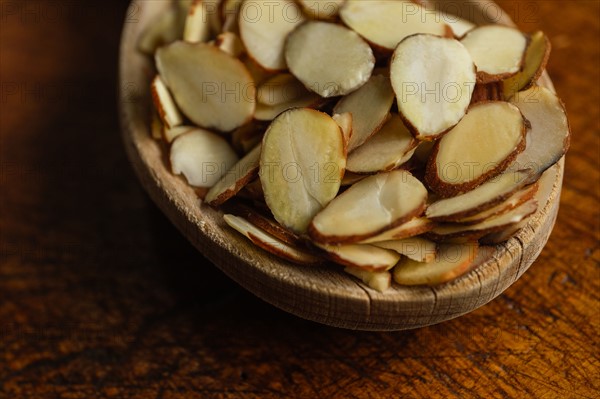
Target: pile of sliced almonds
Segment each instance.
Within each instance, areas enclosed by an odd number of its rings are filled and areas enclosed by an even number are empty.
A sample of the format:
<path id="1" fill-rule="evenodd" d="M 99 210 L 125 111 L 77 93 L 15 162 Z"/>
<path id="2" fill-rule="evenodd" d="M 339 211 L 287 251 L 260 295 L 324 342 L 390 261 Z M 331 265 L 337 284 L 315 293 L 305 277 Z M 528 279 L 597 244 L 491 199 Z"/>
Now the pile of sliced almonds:
<path id="1" fill-rule="evenodd" d="M 309 266 L 331 261 L 379 292 L 390 287 L 392 280 L 401 285 L 433 285 L 447 282 L 469 271 L 475 265 L 480 243 L 493 244 L 511 237 L 538 208 L 540 176 L 563 156 L 569 147 L 570 132 L 564 106 L 553 92 L 536 84 L 549 58 L 550 43 L 542 31 L 528 35 L 510 27 L 496 25 L 476 26 L 460 18 L 428 10 L 416 2 L 397 0 L 178 0 L 145 31 L 139 43 L 140 50 L 155 57 L 158 74 L 151 84 L 154 106 L 153 136 L 169 144 L 172 173 L 182 174 L 210 206 L 224 206 L 224 221 L 259 247 L 288 261 Z"/>

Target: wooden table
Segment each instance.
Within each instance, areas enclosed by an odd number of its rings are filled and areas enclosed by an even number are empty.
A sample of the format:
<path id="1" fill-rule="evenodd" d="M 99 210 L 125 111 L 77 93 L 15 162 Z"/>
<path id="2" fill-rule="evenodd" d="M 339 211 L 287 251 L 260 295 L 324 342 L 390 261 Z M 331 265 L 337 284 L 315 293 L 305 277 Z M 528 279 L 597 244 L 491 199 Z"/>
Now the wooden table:
<path id="1" fill-rule="evenodd" d="M 600 327 L 600 148 L 600 46 L 600 4 L 597 0 L 553 1 L 499 1 L 524 30 L 545 29 L 555 46 L 548 70 L 568 109 L 573 132 L 558 222 L 547 246 L 529 272 L 494 302 L 464 317 L 424 329 L 395 333 L 374 333 L 347 331 L 321 326 L 284 313 L 246 293 L 207 262 L 177 232 L 146 197 L 134 177 L 121 146 L 116 109 L 117 47 L 127 2 L 21 1 L 1 1 L 0 42 L 1 72 L 0 129 L 0 398 L 254 398 L 287 397 L 322 398 L 474 397 L 559 398 L 600 397 L 599 331 Z"/>

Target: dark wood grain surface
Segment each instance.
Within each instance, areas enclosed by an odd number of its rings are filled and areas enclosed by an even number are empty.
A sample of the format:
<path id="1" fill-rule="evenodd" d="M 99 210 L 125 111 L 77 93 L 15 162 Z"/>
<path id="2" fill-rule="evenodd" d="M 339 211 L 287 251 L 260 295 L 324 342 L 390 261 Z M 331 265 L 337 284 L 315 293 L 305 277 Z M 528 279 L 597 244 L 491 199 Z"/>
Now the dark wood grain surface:
<path id="1" fill-rule="evenodd" d="M 188 244 L 146 197 L 133 175 L 121 145 L 116 110 L 116 73 L 118 42 L 127 2 L 21 1 L 0 0 L 0 398 L 267 398 L 271 397 L 356 398 L 440 397 L 447 398 L 592 398 L 600 396 L 600 95 L 600 4 L 597 0 L 553 1 L 498 1 L 524 30 L 546 30 L 554 46 L 548 70 L 568 109 L 573 132 L 572 145 L 567 161 L 560 214 L 554 231 L 539 259 L 523 277 L 495 301 L 464 317 L 420 330 L 395 333 L 354 332 L 326 327 L 288 315 L 257 299 L 227 279 Z"/>

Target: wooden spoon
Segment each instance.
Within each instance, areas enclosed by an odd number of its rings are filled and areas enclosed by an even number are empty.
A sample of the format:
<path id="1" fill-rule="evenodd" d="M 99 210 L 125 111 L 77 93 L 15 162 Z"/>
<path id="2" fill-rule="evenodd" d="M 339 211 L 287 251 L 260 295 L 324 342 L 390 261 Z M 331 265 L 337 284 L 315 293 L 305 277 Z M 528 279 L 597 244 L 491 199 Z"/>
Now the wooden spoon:
<path id="1" fill-rule="evenodd" d="M 221 212 L 201 203 L 191 187 L 170 172 L 163 147 L 150 134 L 151 107 L 149 90 L 154 71 L 151 59 L 135 50 L 139 34 L 153 17 L 164 10 L 169 1 L 139 1 L 131 4 L 128 15 L 135 15 L 137 23 L 125 23 L 120 52 L 120 111 L 124 144 L 128 155 L 140 181 L 152 199 L 189 241 L 206 257 L 231 278 L 254 294 L 277 307 L 301 317 L 337 327 L 366 330 L 401 330 L 421 327 L 457 317 L 478 308 L 498 296 L 521 276 L 538 256 L 550 235 L 558 211 L 564 164 L 564 159 L 547 171 L 542 178 L 547 189 L 547 199 L 542 201 L 537 212 L 516 236 L 495 247 L 483 247 L 478 267 L 454 281 L 437 287 L 408 287 L 395 285 L 383 294 L 372 290 L 334 266 L 322 267 L 304 267 L 287 263 L 254 246 L 224 223 Z M 453 6 L 460 5 L 475 23 L 496 22 L 513 25 L 504 12 L 499 20 L 491 21 L 487 17 L 491 1 L 454 1 Z M 538 83 L 552 89 L 552 83 L 545 73 Z"/>

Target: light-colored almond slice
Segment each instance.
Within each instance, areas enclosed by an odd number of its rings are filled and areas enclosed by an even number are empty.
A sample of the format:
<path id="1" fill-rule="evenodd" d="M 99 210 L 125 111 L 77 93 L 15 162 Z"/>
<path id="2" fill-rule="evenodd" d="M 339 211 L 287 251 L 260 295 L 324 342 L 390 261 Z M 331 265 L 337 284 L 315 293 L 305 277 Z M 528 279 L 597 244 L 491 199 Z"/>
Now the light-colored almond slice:
<path id="1" fill-rule="evenodd" d="M 422 213 L 427 199 L 427 191 L 421 182 L 406 171 L 398 170 L 368 177 L 355 184 L 336 198 L 323 210 L 316 215 L 309 228 L 309 233 L 314 242 L 330 244 L 344 244 L 357 242 L 376 235 L 382 232 L 405 222 Z"/>
<path id="2" fill-rule="evenodd" d="M 527 90 L 520 92 L 511 99 L 512 103 L 516 105 L 531 124 L 531 128 L 526 137 L 526 149 L 518 155 L 511 168 L 520 169 L 528 169 L 532 171 L 533 179 L 537 179 L 546 170 L 558 161 L 568 150 L 570 143 L 570 128 L 565 109 L 563 104 L 559 98 L 547 88 L 535 86 Z"/>
<path id="3" fill-rule="evenodd" d="M 169 143 L 173 142 L 177 137 L 188 132 L 192 130 L 197 129 L 197 127 L 191 126 L 178 126 L 168 129 L 164 129 L 163 134 L 163 136 L 166 142 Z"/>
<path id="4" fill-rule="evenodd" d="M 257 101 L 262 104 L 272 106 L 278 105 L 291 102 L 299 98 L 305 97 L 310 93 L 299 80 L 289 73 L 282 73 L 266 80 L 257 88 Z"/>
<path id="5" fill-rule="evenodd" d="M 215 46 L 219 48 L 222 51 L 238 59 L 245 51 L 243 44 L 240 39 L 235 33 L 229 32 L 224 32 L 219 34 L 215 40 Z"/>
<path id="6" fill-rule="evenodd" d="M 285 227 L 297 233 L 304 233 L 313 217 L 335 197 L 339 189 L 345 166 L 344 142 L 340 128 L 333 119 L 326 114 L 311 109 L 299 108 L 286 111 L 278 116 L 269 127 L 264 135 L 260 166 L 260 178 L 264 192 L 266 202 L 277 221 Z"/>
<path id="7" fill-rule="evenodd" d="M 523 188 L 516 192 L 507 199 L 499 204 L 477 214 L 456 220 L 457 223 L 464 224 L 475 224 L 483 222 L 488 219 L 499 216 L 519 206 L 532 198 L 538 190 L 538 186 L 537 182 L 533 184 Z"/>
<path id="8" fill-rule="evenodd" d="M 365 84 L 371 75 L 375 64 L 375 59 L 372 51 L 368 44 L 354 32 L 342 26 L 332 23 L 316 21 L 309 21 L 296 28 L 288 37 L 285 47 L 285 58 L 290 71 L 310 90 L 325 98 L 348 94 Z"/>
<path id="9" fill-rule="evenodd" d="M 371 244 L 378 247 L 392 250 L 413 260 L 420 262 L 431 262 L 435 259 L 437 252 L 437 244 L 434 242 L 421 237 L 412 237 L 399 240 L 393 240 L 378 242 Z"/>
<path id="10" fill-rule="evenodd" d="M 514 75 L 521 70 L 528 42 L 528 38 L 521 32 L 515 28 L 499 25 L 484 25 L 471 30 L 461 39 L 461 43 L 467 48 L 477 68 L 477 77 L 479 82 L 486 83 L 502 80 Z"/>
<path id="11" fill-rule="evenodd" d="M 395 282 L 402 285 L 438 285 L 452 280 L 462 275 L 469 270 L 476 258 L 478 250 L 478 245 L 474 243 L 469 243 L 465 244 L 445 244 L 440 246 L 436 258 L 430 262 L 420 262 L 407 258 L 403 258 L 393 271 L 393 277 Z"/>
<path id="12" fill-rule="evenodd" d="M 515 172 L 507 172 L 491 180 L 464 194 L 449 198 L 441 199 L 429 205 L 425 213 L 426 217 L 438 221 L 454 221 L 477 214 L 491 208 L 505 200 L 511 195 L 525 185 L 529 174 L 527 171 L 519 171 Z"/>
<path id="13" fill-rule="evenodd" d="M 166 11 L 156 16 L 156 17 L 145 29 L 140 36 L 137 46 L 142 53 L 149 55 L 153 55 L 158 47 L 174 42 L 179 39 L 181 34 L 180 27 L 178 23 L 178 9 L 174 7 L 169 7 Z"/>
<path id="14" fill-rule="evenodd" d="M 347 162 L 347 170 L 356 173 L 370 173 L 395 169 L 410 159 L 418 142 L 411 134 L 404 125 L 398 114 L 393 114 L 388 121 L 376 134 L 359 147 L 354 150 L 348 157 Z"/>
<path id="15" fill-rule="evenodd" d="M 241 38 L 248 52 L 253 59 L 264 68 L 271 71 L 285 70 L 287 66 L 284 54 L 284 45 L 289 34 L 297 26 L 305 21 L 302 11 L 298 5 L 292 0 L 247 0 L 242 3 L 238 20 Z"/>
<path id="16" fill-rule="evenodd" d="M 290 261 L 296 263 L 304 265 L 314 265 L 322 263 L 322 260 L 308 252 L 285 243 L 252 224 L 245 219 L 231 214 L 226 214 L 224 217 L 225 222 L 231 227 L 242 234 L 259 247 L 279 257 Z"/>
<path id="17" fill-rule="evenodd" d="M 347 273 L 361 280 L 365 284 L 376 291 L 383 292 L 390 288 L 391 284 L 391 274 L 389 271 L 377 272 L 372 272 L 357 268 L 351 267 L 347 267 L 343 269 Z"/>
<path id="18" fill-rule="evenodd" d="M 370 238 L 361 241 L 360 243 L 373 243 L 395 240 L 399 240 L 408 238 L 423 234 L 433 229 L 437 225 L 429 219 L 422 217 L 417 217 L 409 221 Z"/>
<path id="19" fill-rule="evenodd" d="M 346 154 L 348 153 L 348 149 L 353 132 L 353 115 L 349 112 L 345 112 L 340 114 L 336 113 L 331 118 L 335 120 L 342 132 L 344 140 Z"/>
<path id="20" fill-rule="evenodd" d="M 436 227 L 427 233 L 427 237 L 437 241 L 444 241 L 458 238 L 477 239 L 487 234 L 505 229 L 512 225 L 520 222 L 537 211 L 538 202 L 534 199 L 530 200 L 515 208 L 507 212 L 496 217 L 489 218 L 480 223 L 467 225 L 461 224 L 444 224 Z"/>
<path id="21" fill-rule="evenodd" d="M 336 105 L 333 112 L 340 114 L 348 112 L 352 114 L 352 136 L 349 143 L 348 151 L 350 152 L 364 143 L 370 137 L 382 128 L 389 117 L 389 113 L 394 100 L 394 95 L 389 78 L 381 75 L 374 75 L 361 88 L 350 94 L 342 98 Z"/>
<path id="22" fill-rule="evenodd" d="M 157 75 L 153 80 L 151 86 L 151 90 L 153 102 L 158 114 L 166 128 L 169 129 L 181 125 L 183 122 L 183 118 L 168 89 L 159 75 Z"/>
<path id="23" fill-rule="evenodd" d="M 274 105 L 266 105 L 261 103 L 257 103 L 254 118 L 257 121 L 270 121 L 274 119 L 283 112 L 295 108 L 310 108 L 317 107 L 322 101 L 321 97 L 313 93 L 308 93 L 302 97 L 286 102 Z"/>
<path id="24" fill-rule="evenodd" d="M 157 67 L 162 78 L 171 91 L 177 104 L 186 116 L 196 124 L 205 128 L 212 128 L 222 131 L 228 132 L 242 125 L 251 119 L 255 109 L 255 86 L 250 74 L 242 62 L 234 58 L 211 45 L 202 43 L 192 44 L 184 42 L 176 42 L 170 45 L 159 49 L 156 56 Z"/>
<path id="25" fill-rule="evenodd" d="M 455 37 L 459 38 L 465 35 L 469 31 L 476 27 L 474 23 L 449 13 L 441 12 L 442 21 L 450 27 Z"/>
<path id="26" fill-rule="evenodd" d="M 273 219 L 265 215 L 252 207 L 238 204 L 235 209 L 235 213 L 239 213 L 240 216 L 244 218 L 249 222 L 285 243 L 293 246 L 300 247 L 307 243 L 306 241 L 294 233 L 282 226 Z"/>
<path id="27" fill-rule="evenodd" d="M 433 140 L 457 124 L 466 113 L 476 81 L 475 66 L 466 48 L 458 40 L 428 35 L 414 35 L 403 40 L 394 51 L 390 66 L 391 82 L 397 99 L 399 111 L 409 129 L 419 140 Z"/>
<path id="28" fill-rule="evenodd" d="M 306 14 L 311 18 L 320 20 L 324 20 L 328 21 L 335 20 L 339 13 L 340 8 L 344 4 L 346 0 L 297 0 L 300 5 Z"/>
<path id="29" fill-rule="evenodd" d="M 389 270 L 399 261 L 401 257 L 397 252 L 367 244 L 328 245 L 322 244 L 317 244 L 317 246 L 325 251 L 327 258 L 334 262 L 345 266 L 373 272 L 380 272 Z"/>
<path id="30" fill-rule="evenodd" d="M 419 33 L 425 33 L 442 36 L 446 33 L 446 26 L 441 18 L 433 11 L 427 10 L 411 1 L 372 0 L 368 1 L 358 0 L 348 0 L 340 11 L 340 16 L 343 22 L 379 49 L 391 51 L 406 37 Z"/>
<path id="31" fill-rule="evenodd" d="M 172 170 L 174 174 L 183 174 L 190 185 L 197 187 L 211 187 L 220 180 L 223 175 L 238 161 L 238 157 L 225 139 L 213 133 L 203 129 L 194 129 L 176 138 L 171 147 L 170 154 L 170 159 Z"/>
<path id="32" fill-rule="evenodd" d="M 528 123 L 516 106 L 506 102 L 487 102 L 474 104 L 465 116 L 456 126 L 437 142 L 427 164 L 426 181 L 432 191 L 443 197 L 451 197 L 469 191 L 490 179 L 502 173 L 513 162 L 515 158 L 525 147 L 525 139 Z"/>
<path id="33" fill-rule="evenodd" d="M 538 80 L 546 66 L 551 52 L 551 43 L 547 36 L 542 31 L 536 31 L 531 37 L 525 54 L 524 65 L 523 69 L 513 76 L 503 81 L 503 93 L 506 99 L 510 99 L 517 92 L 528 89 Z"/>
<path id="34" fill-rule="evenodd" d="M 183 35 L 183 40 L 190 43 L 207 42 L 211 36 L 211 29 L 208 17 L 208 11 L 206 7 L 206 3 L 202 0 L 194 0 L 190 6 L 186 17 Z"/>
<path id="35" fill-rule="evenodd" d="M 204 200 L 212 206 L 218 206 L 234 196 L 247 184 L 257 176 L 258 172 L 261 147 L 260 144 L 238 161 L 208 192 Z"/>

